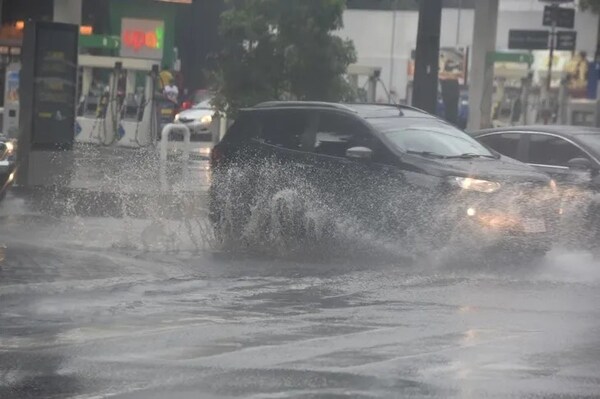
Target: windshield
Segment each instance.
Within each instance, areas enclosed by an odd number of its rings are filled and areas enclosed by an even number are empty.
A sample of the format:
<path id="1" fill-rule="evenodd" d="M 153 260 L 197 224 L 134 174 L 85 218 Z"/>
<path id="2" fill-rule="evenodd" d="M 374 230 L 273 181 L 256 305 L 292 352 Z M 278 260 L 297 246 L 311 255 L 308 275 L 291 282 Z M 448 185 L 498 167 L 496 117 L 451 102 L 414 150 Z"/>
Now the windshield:
<path id="1" fill-rule="evenodd" d="M 484 156 L 489 157 L 494 155 L 480 143 L 462 131 L 452 126 L 434 119 L 413 119 L 398 117 L 394 118 L 375 118 L 370 121 L 396 148 L 404 152 L 417 153 L 427 153 L 447 157 L 458 157 L 462 155 Z"/>
<path id="2" fill-rule="evenodd" d="M 595 134 L 592 133 L 588 134 L 581 134 L 576 136 L 587 146 L 591 148 L 590 149 L 595 153 L 593 155 L 597 158 L 600 154 L 600 134 Z"/>
<path id="3" fill-rule="evenodd" d="M 210 98 L 205 100 L 204 100 L 196 104 L 191 108 L 195 109 L 212 109 L 212 105 L 211 104 L 212 98 Z"/>

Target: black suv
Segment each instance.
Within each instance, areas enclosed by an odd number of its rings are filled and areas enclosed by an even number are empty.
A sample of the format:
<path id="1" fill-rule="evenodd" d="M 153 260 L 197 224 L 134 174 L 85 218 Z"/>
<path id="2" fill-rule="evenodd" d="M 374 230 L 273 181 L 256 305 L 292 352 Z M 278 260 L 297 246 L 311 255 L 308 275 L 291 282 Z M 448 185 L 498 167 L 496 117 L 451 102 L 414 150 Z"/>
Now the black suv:
<path id="1" fill-rule="evenodd" d="M 219 237 L 243 239 L 255 234 L 277 238 L 288 235 L 294 239 L 312 237 L 318 241 L 332 236 L 331 226 L 392 238 L 401 237 L 397 242 L 426 243 L 424 249 L 461 239 L 475 248 L 517 246 L 538 253 L 551 247 L 551 231 L 559 213 L 553 183 L 547 176 L 524 164 L 491 151 L 457 128 L 421 110 L 406 106 L 371 104 L 341 104 L 317 102 L 267 102 L 241 110 L 235 122 L 211 153 L 212 179 L 210 194 L 210 218 Z M 319 223 L 329 226 L 319 238 L 315 231 Z"/>

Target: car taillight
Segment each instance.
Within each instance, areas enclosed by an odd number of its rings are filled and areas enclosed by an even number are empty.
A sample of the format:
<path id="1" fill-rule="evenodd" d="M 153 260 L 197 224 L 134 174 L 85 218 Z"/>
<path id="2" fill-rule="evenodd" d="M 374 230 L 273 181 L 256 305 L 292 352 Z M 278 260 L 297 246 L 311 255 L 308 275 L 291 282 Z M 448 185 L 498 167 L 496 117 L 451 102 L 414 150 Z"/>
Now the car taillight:
<path id="1" fill-rule="evenodd" d="M 224 157 L 224 153 L 222 149 L 218 146 L 215 146 L 212 150 L 210 154 L 210 164 L 213 168 L 217 166 L 222 161 Z"/>

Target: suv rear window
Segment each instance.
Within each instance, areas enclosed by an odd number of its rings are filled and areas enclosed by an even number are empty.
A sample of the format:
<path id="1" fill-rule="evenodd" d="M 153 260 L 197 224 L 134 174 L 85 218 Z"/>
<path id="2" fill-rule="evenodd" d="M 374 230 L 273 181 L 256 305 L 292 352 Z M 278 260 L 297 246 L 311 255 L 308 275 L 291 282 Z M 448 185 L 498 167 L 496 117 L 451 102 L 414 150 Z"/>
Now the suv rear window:
<path id="1" fill-rule="evenodd" d="M 268 144 L 290 149 L 298 150 L 301 148 L 302 136 L 306 130 L 308 125 L 308 112 L 301 110 L 279 110 L 275 111 L 269 111 L 260 113 L 258 117 L 261 128 L 261 133 L 258 138 Z"/>
<path id="2" fill-rule="evenodd" d="M 258 112 L 242 112 L 236 121 L 229 130 L 226 137 L 226 141 L 239 141 L 251 139 L 255 139 L 267 144 L 289 149 L 298 150 L 301 148 L 302 136 L 308 127 L 308 113 L 303 110 L 266 110 Z"/>

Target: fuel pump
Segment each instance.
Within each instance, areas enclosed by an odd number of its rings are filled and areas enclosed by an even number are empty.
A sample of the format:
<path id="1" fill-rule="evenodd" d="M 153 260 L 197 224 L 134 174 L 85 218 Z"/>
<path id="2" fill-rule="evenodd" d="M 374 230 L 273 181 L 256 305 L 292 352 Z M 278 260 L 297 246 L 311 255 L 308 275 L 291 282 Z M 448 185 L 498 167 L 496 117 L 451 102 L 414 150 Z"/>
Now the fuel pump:
<path id="1" fill-rule="evenodd" d="M 6 75 L 4 97 L 4 110 L 2 132 L 7 138 L 18 138 L 19 130 L 19 78 L 21 67 L 20 63 L 10 63 L 6 69 Z"/>
<path id="2" fill-rule="evenodd" d="M 114 141 L 118 114 L 117 93 L 117 85 L 119 77 L 122 72 L 122 62 L 115 62 L 114 67 L 110 75 L 108 85 L 103 88 L 101 92 L 95 92 L 92 90 L 93 70 L 93 66 L 87 65 L 83 65 L 80 102 L 75 124 L 75 138 L 76 142 L 81 143 L 111 145 Z"/>
<path id="3" fill-rule="evenodd" d="M 138 107 L 132 107 L 131 96 L 127 95 L 124 115 L 118 126 L 118 137 L 117 146 L 130 147 L 134 148 L 147 146 L 153 143 L 156 139 L 158 131 L 158 125 L 155 94 L 156 92 L 156 83 L 158 76 L 158 65 L 153 65 L 145 79 L 145 85 L 143 97 L 137 102 Z M 136 112 L 131 112 L 133 108 Z"/>
<path id="4" fill-rule="evenodd" d="M 149 83 L 147 81 L 141 94 L 136 96 L 136 77 L 138 73 L 146 73 L 152 69 L 156 61 L 142 59 L 85 55 L 79 55 L 79 65 L 82 69 L 81 78 L 80 100 L 77 109 L 77 116 L 75 126 L 76 142 L 83 143 L 106 145 L 118 145 L 135 146 L 131 144 L 127 145 L 128 139 L 122 143 L 126 131 L 121 129 L 121 120 L 129 118 L 136 126 L 142 122 L 144 111 L 148 102 Z M 93 84 L 94 70 L 110 70 L 109 83 L 97 91 Z M 121 78 L 125 77 L 125 91 L 123 92 Z M 138 137 L 138 141 L 143 142 L 143 137 Z M 139 126 L 140 133 L 144 127 Z"/>

